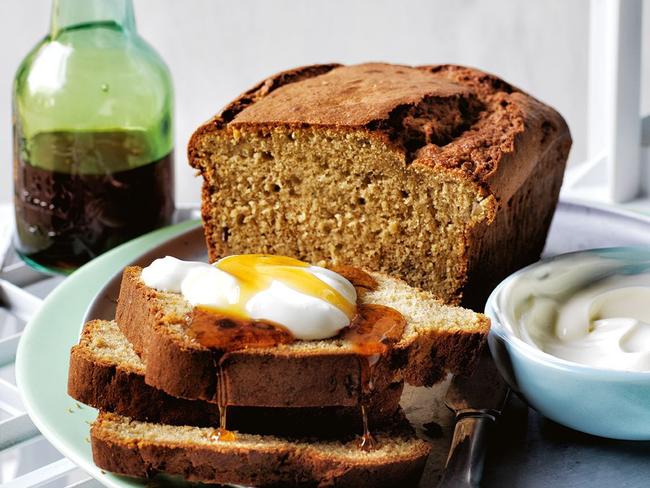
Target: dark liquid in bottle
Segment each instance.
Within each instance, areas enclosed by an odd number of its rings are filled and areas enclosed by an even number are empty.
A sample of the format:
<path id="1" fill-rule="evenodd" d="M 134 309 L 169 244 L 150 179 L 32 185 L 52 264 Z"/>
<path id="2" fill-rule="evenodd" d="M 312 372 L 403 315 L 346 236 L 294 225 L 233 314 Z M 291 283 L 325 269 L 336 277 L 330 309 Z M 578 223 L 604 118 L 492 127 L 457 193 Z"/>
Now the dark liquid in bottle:
<path id="1" fill-rule="evenodd" d="M 115 246 L 137 236 L 170 223 L 174 208 L 173 197 L 173 159 L 172 152 L 154 161 L 146 161 L 147 143 L 141 132 L 114 131 L 110 132 L 56 132 L 39 134 L 27 142 L 23 141 L 15 155 L 14 176 L 14 197 L 16 217 L 16 247 L 20 254 L 31 264 L 59 272 L 69 272 Z"/>

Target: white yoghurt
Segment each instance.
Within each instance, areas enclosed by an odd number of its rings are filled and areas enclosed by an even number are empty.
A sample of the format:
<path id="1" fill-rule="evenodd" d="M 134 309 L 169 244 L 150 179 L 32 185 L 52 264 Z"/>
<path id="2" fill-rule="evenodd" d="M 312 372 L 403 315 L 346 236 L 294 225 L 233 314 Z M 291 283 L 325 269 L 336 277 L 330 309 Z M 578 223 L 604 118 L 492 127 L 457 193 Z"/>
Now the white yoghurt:
<path id="1" fill-rule="evenodd" d="M 283 326 L 289 330 L 295 338 L 303 340 L 316 340 L 329 338 L 336 335 L 350 323 L 351 318 L 348 313 L 323 298 L 304 293 L 293 287 L 290 280 L 282 279 L 273 279 L 268 286 L 257 290 L 242 303 L 242 283 L 234 276 L 218 268 L 221 261 L 211 264 L 199 262 L 184 261 L 168 256 L 156 260 L 142 271 L 141 279 L 147 286 L 163 291 L 180 293 L 193 306 L 201 305 L 223 310 L 237 304 L 244 309 L 248 317 L 255 320 L 266 320 Z M 316 266 L 306 265 L 296 268 L 319 279 L 324 288 L 332 288 L 354 309 L 357 296 L 354 286 L 342 276 L 330 270 Z"/>
<path id="2" fill-rule="evenodd" d="M 508 302 L 506 309 L 517 335 L 531 345 L 557 357 L 570 361 L 600 368 L 636 371 L 650 371 L 650 272 L 626 275 L 613 273 L 617 266 L 615 261 L 596 256 L 583 256 L 570 262 L 548 262 L 533 273 L 524 274 L 513 281 L 504 296 Z"/>

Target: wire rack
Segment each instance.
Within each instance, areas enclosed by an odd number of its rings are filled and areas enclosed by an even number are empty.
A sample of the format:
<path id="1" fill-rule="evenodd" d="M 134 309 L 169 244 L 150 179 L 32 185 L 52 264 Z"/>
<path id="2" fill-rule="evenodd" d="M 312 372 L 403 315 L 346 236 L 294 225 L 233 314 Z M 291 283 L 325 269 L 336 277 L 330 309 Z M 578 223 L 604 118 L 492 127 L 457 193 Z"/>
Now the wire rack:
<path id="1" fill-rule="evenodd" d="M 64 457 L 42 436 L 27 415 L 16 384 L 14 361 L 19 340 L 23 330 L 30 317 L 38 310 L 44 297 L 62 281 L 63 277 L 51 277 L 35 272 L 13 257 L 9 257 L 13 263 L 5 267 L 0 275 L 0 485 L 7 488 L 40 487 L 56 488 L 71 487 L 98 487 L 102 485 Z"/>
<path id="2" fill-rule="evenodd" d="M 59 488 L 96 488 L 102 485 L 61 454 L 41 435 L 26 413 L 16 382 L 15 371 L 16 350 L 24 327 L 39 308 L 43 300 L 64 278 L 46 275 L 36 272 L 24 264 L 10 247 L 5 233 L 0 232 L 0 255 L 5 256 L 0 276 L 0 487 L 5 488 L 29 488 L 36 487 Z M 198 210 L 191 205 L 177 210 L 175 222 L 198 218 Z"/>

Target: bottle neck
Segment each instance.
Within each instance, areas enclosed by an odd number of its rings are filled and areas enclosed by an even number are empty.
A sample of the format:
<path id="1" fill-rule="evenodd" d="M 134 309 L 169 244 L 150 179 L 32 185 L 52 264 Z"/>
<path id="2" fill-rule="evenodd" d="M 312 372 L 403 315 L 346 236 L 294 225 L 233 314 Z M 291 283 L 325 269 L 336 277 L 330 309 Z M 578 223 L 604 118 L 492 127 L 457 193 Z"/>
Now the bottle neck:
<path id="1" fill-rule="evenodd" d="M 109 24 L 124 31 L 135 32 L 135 23 L 132 0 L 53 0 L 51 19 L 51 35 L 53 39 L 62 31 L 79 26 L 88 26 L 94 24 Z"/>

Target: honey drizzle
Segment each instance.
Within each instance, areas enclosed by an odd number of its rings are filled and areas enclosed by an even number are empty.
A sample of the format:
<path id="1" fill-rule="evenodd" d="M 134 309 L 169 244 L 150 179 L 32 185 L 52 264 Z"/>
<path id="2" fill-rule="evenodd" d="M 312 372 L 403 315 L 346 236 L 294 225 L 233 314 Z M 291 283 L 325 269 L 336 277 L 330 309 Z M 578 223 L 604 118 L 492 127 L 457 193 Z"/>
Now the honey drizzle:
<path id="1" fill-rule="evenodd" d="M 236 433 L 227 429 L 227 412 L 229 403 L 227 387 L 227 374 L 223 363 L 229 352 L 249 348 L 271 347 L 278 344 L 294 342 L 295 338 L 287 329 L 279 325 L 261 321 L 234 318 L 225 315 L 219 310 L 208 307 L 199 306 L 193 308 L 189 321 L 188 331 L 195 340 L 206 347 L 224 352 L 218 363 L 217 394 L 217 405 L 219 412 L 219 426 L 211 436 L 211 440 L 218 442 L 231 442 L 236 440 Z"/>
<path id="2" fill-rule="evenodd" d="M 358 352 L 359 356 L 361 394 L 360 407 L 363 431 L 357 443 L 361 450 L 370 451 L 377 447 L 377 443 L 370 430 L 368 416 L 369 399 L 374 387 L 374 379 L 376 367 L 382 357 L 388 350 L 390 345 L 400 339 L 403 333 L 406 323 L 402 315 L 395 310 L 377 305 L 368 305 L 358 304 L 357 313 L 349 328 L 343 333 L 343 338 L 352 342 L 354 349 Z M 375 290 L 378 286 L 377 281 L 370 275 L 361 269 L 350 266 L 339 266 L 331 269 L 350 281 L 355 287 L 359 296 L 365 292 Z"/>
<path id="3" fill-rule="evenodd" d="M 228 352 L 245 349 L 271 347 L 281 344 L 288 344 L 296 340 L 289 330 L 282 326 L 271 322 L 234 317 L 224 314 L 221 310 L 202 305 L 194 307 L 191 313 L 188 332 L 198 342 L 206 348 Z"/>
<path id="4" fill-rule="evenodd" d="M 376 304 L 360 304 L 357 308 L 357 314 L 350 326 L 343 334 L 343 339 L 352 343 L 355 351 L 358 355 L 360 374 L 361 397 L 360 402 L 363 427 L 363 433 L 358 443 L 360 448 L 367 451 L 375 447 L 376 443 L 370 431 L 369 426 L 367 411 L 370 396 L 374 389 L 374 378 L 377 366 L 382 358 L 388 351 L 391 345 L 397 342 L 402 336 L 406 323 L 404 317 L 398 312 L 392 308 Z"/>
<path id="5" fill-rule="evenodd" d="M 218 310 L 212 307 L 199 306 L 193 309 L 190 321 L 189 331 L 199 343 L 209 348 L 225 351 L 219 362 L 217 393 L 217 400 L 219 411 L 220 426 L 210 438 L 215 441 L 229 442 L 236 440 L 236 433 L 227 430 L 227 416 L 228 398 L 226 372 L 222 362 L 228 353 L 237 350 L 259 347 L 271 347 L 276 345 L 290 343 L 295 340 L 291 333 L 282 326 L 265 321 L 257 321 L 242 317 L 234 310 Z M 354 316 L 349 326 L 341 332 L 340 337 L 352 344 L 359 360 L 361 393 L 360 406 L 363 428 L 363 432 L 358 441 L 358 446 L 365 451 L 373 450 L 377 444 L 370 430 L 368 416 L 369 398 L 374 389 L 374 378 L 377 365 L 392 345 L 401 339 L 406 323 L 404 317 L 392 308 L 375 304 L 357 304 Z M 374 278 L 360 269 L 349 266 L 341 266 L 331 270 L 340 274 L 354 285 L 358 294 L 376 289 L 378 284 Z M 227 272 L 236 276 L 241 282 L 250 284 L 241 287 L 252 286 L 246 279 L 245 267 L 227 266 Z M 301 261 L 279 257 L 278 259 L 287 260 L 287 266 L 309 266 Z M 303 273 L 316 279 L 320 284 L 325 284 L 309 273 Z"/>
<path id="6" fill-rule="evenodd" d="M 279 281 L 293 289 L 310 296 L 324 300 L 340 310 L 352 319 L 355 312 L 355 304 L 350 302 L 337 290 L 308 271 L 309 264 L 290 257 L 259 254 L 226 256 L 214 264 L 217 268 L 236 278 L 241 292 L 236 303 L 231 303 L 226 307 L 220 307 L 221 311 L 231 316 L 242 318 L 248 317 L 245 307 L 247 302 L 257 293 L 271 286 L 273 281 Z"/>
<path id="7" fill-rule="evenodd" d="M 219 362 L 219 369 L 217 385 L 217 402 L 219 413 L 219 427 L 211 437 L 213 441 L 231 442 L 236 440 L 236 435 L 234 432 L 227 429 L 227 411 L 228 405 L 227 382 L 225 369 L 222 364 L 223 360 L 227 355 L 226 353 Z"/>
<path id="8" fill-rule="evenodd" d="M 362 401 L 361 406 L 361 411 L 363 426 L 363 433 L 358 442 L 358 447 L 367 452 L 375 449 L 377 444 L 369 429 L 368 420 L 367 409 L 366 405 Z"/>

